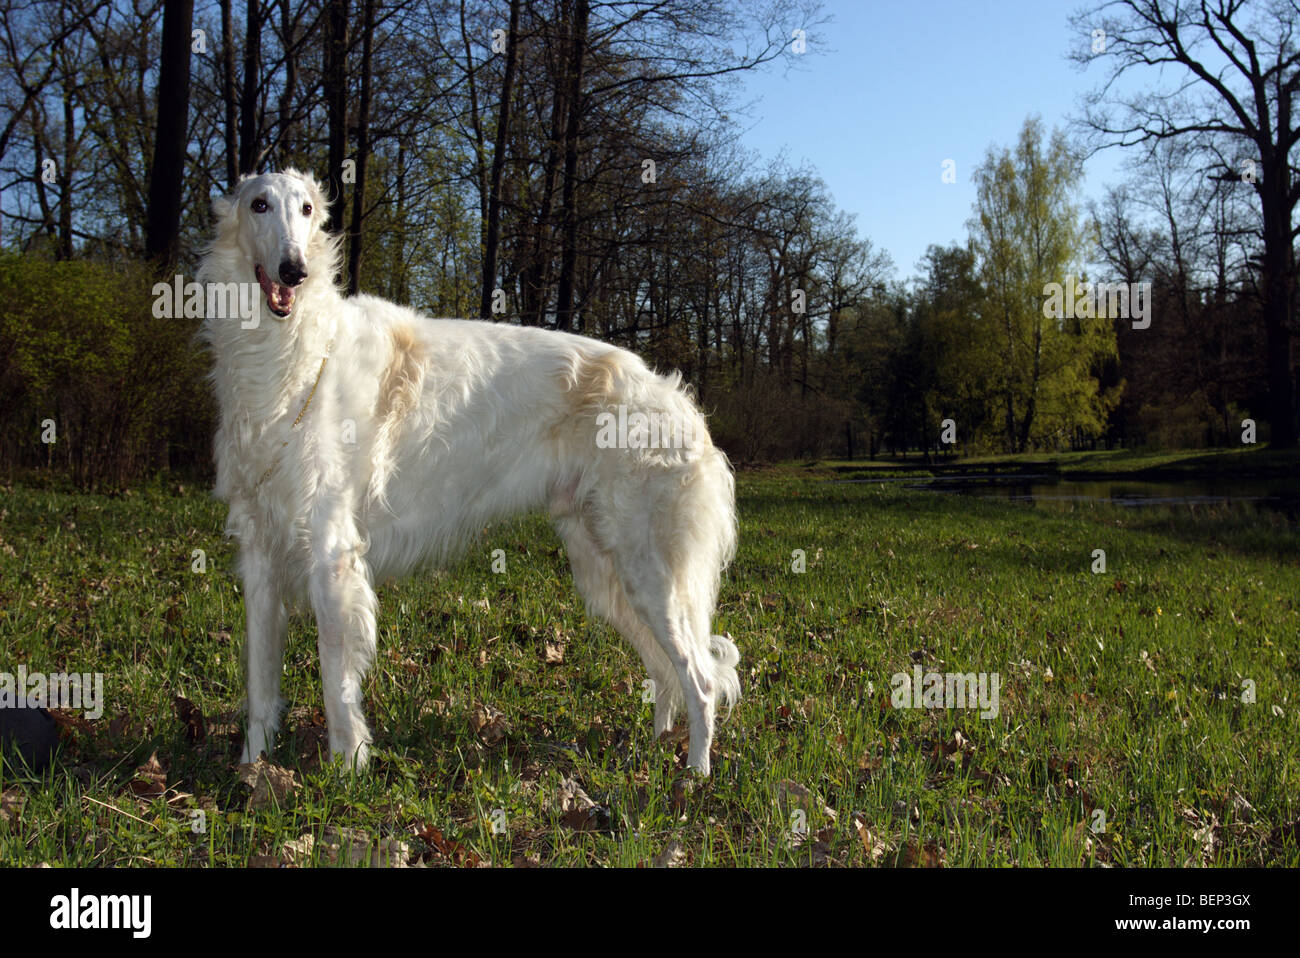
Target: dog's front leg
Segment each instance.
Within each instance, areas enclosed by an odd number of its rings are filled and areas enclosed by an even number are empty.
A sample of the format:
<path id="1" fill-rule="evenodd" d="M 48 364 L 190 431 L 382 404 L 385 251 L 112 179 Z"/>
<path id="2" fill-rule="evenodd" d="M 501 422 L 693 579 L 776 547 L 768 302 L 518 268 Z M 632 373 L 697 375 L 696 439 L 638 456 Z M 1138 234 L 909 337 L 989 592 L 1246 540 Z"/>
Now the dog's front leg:
<path id="1" fill-rule="evenodd" d="M 356 547 L 335 545 L 317 553 L 312 577 L 311 592 L 318 630 L 318 647 L 321 664 L 326 716 L 332 757 L 343 760 L 344 765 L 361 769 L 367 764 L 371 738 L 363 710 L 362 680 L 373 659 L 376 641 L 376 598 L 370 584 L 368 570 Z"/>
<path id="2" fill-rule="evenodd" d="M 260 754 L 272 752 L 283 706 L 280 689 L 287 625 L 287 611 L 277 588 L 269 559 L 257 549 L 245 546 L 240 553 L 240 568 L 246 608 L 246 642 L 245 655 L 247 698 L 247 729 L 241 762 L 255 761 Z"/>

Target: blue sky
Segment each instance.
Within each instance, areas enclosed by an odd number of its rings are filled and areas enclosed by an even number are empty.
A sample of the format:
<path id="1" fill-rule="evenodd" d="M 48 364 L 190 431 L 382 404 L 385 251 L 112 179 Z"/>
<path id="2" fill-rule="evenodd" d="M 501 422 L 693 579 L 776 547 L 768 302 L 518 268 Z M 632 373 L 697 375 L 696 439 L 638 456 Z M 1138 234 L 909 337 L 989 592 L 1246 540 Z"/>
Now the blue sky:
<path id="1" fill-rule="evenodd" d="M 741 142 L 767 160 L 784 150 L 792 166 L 806 161 L 817 169 L 839 207 L 857 215 L 859 232 L 892 254 L 900 278 L 911 277 L 928 244 L 964 241 L 975 193 L 970 176 L 990 145 L 1012 146 L 1027 115 L 1040 114 L 1047 129 L 1066 126 L 1081 94 L 1102 83 L 1104 63 L 1082 71 L 1066 58 L 1077 39 L 1067 19 L 1081 5 L 1075 0 L 826 0 L 825 10 L 833 19 L 799 66 L 787 72 L 779 66 L 746 77 L 740 97 L 757 101 L 739 122 L 745 129 Z M 1107 149 L 1086 162 L 1082 199 L 1101 196 L 1106 185 L 1123 181 L 1122 152 Z M 957 183 L 941 183 L 942 162 L 955 160 Z"/>

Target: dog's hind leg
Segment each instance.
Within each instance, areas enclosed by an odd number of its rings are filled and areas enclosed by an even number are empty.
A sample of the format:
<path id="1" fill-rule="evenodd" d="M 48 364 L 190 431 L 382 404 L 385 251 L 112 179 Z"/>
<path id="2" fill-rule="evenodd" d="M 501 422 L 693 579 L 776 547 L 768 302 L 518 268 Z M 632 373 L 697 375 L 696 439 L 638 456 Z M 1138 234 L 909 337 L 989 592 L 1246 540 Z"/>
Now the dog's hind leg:
<path id="1" fill-rule="evenodd" d="M 654 731 L 657 736 L 672 729 L 675 717 L 683 705 L 680 683 L 673 665 L 650 630 L 629 605 L 614 569 L 612 557 L 598 547 L 578 514 L 557 517 L 555 523 L 568 553 L 576 585 L 590 615 L 602 619 L 618 631 L 638 653 L 651 680 L 655 704 Z"/>
<path id="2" fill-rule="evenodd" d="M 657 477 L 640 489 L 640 495 L 624 495 L 623 500 L 645 503 L 641 508 L 619 512 L 608 506 L 602 514 L 618 516 L 617 523 L 607 522 L 608 529 L 598 529 L 612 544 L 614 567 L 630 606 L 649 628 L 677 674 L 690 725 L 689 763 L 701 774 L 708 775 L 717 703 L 739 700 L 738 651 L 729 638 L 709 634 L 722 569 L 731 557 L 735 543 L 734 488 L 730 472 L 721 454 L 710 451 L 693 464 L 685 483 L 676 476 Z M 653 501 L 655 489 L 672 491 L 663 501 Z"/>
<path id="3" fill-rule="evenodd" d="M 287 624 L 287 611 L 275 586 L 270 562 L 264 554 L 254 548 L 246 546 L 240 549 L 239 563 L 244 592 L 247 625 L 245 655 L 247 698 L 247 728 L 241 762 L 254 762 L 262 752 L 271 755 L 283 705 L 280 688 Z"/>
<path id="4" fill-rule="evenodd" d="M 656 551 L 640 546 L 633 549 L 620 550 L 615 560 L 619 575 L 630 606 L 647 625 L 662 652 L 672 665 L 686 706 L 690 735 L 688 763 L 704 776 L 710 773 L 710 752 L 715 722 L 715 705 L 718 690 L 714 675 L 716 666 L 710 651 L 707 630 L 702 643 L 697 637 L 691 611 L 675 586 L 669 565 Z"/>
<path id="5" fill-rule="evenodd" d="M 345 767 L 364 768 L 368 761 L 371 737 L 363 710 L 362 679 L 373 660 L 376 642 L 376 600 L 365 564 L 355 547 L 344 548 L 336 545 L 318 553 L 310 584 L 311 597 L 318 628 L 318 643 L 331 757 L 342 759 Z"/>

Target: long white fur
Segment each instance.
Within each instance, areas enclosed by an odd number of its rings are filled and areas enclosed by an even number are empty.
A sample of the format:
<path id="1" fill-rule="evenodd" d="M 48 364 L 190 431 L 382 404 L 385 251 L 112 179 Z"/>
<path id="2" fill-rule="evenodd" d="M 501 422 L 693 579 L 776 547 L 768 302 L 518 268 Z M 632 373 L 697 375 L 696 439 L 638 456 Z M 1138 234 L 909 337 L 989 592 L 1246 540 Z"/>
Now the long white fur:
<path id="1" fill-rule="evenodd" d="M 549 507 L 589 613 L 608 621 L 635 647 L 656 687 L 655 732 L 668 731 L 683 707 L 690 725 L 689 765 L 708 775 L 717 704 L 739 699 L 738 651 L 730 639 L 709 633 L 721 575 L 735 548 L 734 480 L 726 458 L 709 440 L 703 418 L 675 376 L 658 376 L 632 353 L 578 335 L 478 321 L 434 320 L 372 296 L 343 297 L 336 288 L 339 242 L 323 230 L 327 202 L 312 177 L 292 170 L 241 179 L 232 197 L 217 201 L 218 231 L 200 266 L 201 283 L 254 283 L 259 263 L 271 276 L 286 258 L 303 260 L 308 271 L 286 319 L 275 318 L 256 292 L 261 315 L 255 329 L 238 317 L 207 316 L 202 330 L 216 360 L 211 377 L 221 412 L 216 438 L 217 496 L 229 504 L 227 533 L 237 539 L 247 615 L 247 730 L 243 761 L 271 752 L 282 711 L 280 683 L 288 610 L 307 606 L 315 613 L 331 753 L 358 767 L 366 765 L 371 737 L 363 711 L 362 679 L 376 652 L 376 582 L 452 558 L 493 520 L 526 510 Z M 619 407 L 675 417 L 696 440 L 684 448 L 600 448 L 596 416 Z M 268 205 L 260 214 L 250 206 L 258 198 Z"/>

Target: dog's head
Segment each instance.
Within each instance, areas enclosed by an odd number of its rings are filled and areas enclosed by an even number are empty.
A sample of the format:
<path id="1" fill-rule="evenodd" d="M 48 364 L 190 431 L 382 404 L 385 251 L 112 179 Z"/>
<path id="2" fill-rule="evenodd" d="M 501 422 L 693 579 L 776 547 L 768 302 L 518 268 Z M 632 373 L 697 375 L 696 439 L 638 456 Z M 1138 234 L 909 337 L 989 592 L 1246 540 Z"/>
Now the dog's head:
<path id="1" fill-rule="evenodd" d="M 309 175 L 291 169 L 283 172 L 244 176 L 238 183 L 232 195 L 215 201 L 215 209 L 219 222 L 218 230 L 222 242 L 237 245 L 262 289 L 268 308 L 281 319 L 291 313 L 297 289 L 317 270 L 332 270 L 332 263 L 317 261 L 315 254 L 325 251 L 326 235 L 323 230 L 328 204 L 320 185 Z"/>

